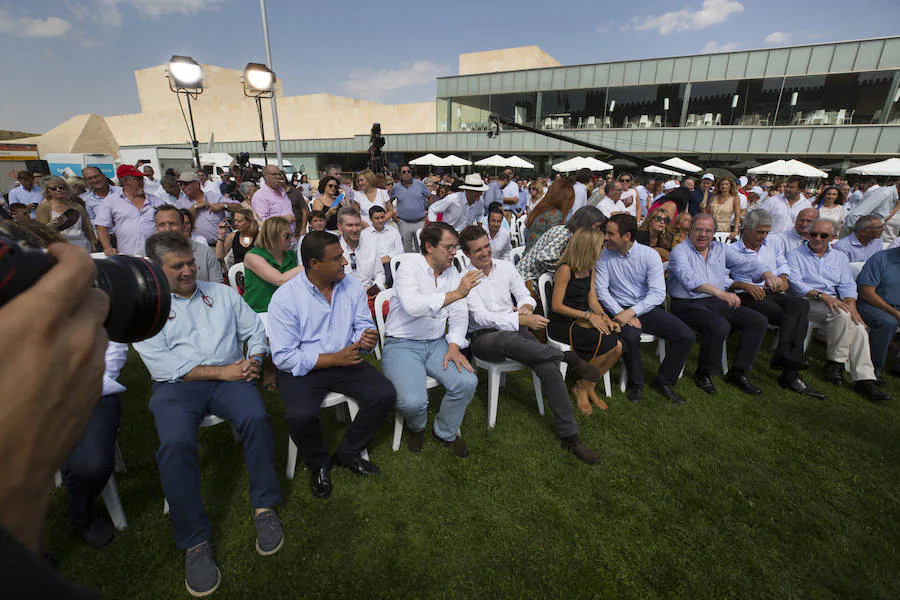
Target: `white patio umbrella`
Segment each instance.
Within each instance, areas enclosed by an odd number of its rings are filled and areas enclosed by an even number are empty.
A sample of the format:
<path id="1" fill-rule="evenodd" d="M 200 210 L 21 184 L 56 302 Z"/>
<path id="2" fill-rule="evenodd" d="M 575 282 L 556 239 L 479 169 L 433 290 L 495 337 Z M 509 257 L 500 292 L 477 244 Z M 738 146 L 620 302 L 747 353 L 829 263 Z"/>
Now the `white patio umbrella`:
<path id="1" fill-rule="evenodd" d="M 535 165 L 515 155 L 513 155 L 506 159 L 506 166 L 516 168 L 533 169 Z"/>
<path id="2" fill-rule="evenodd" d="M 900 176 L 900 158 L 892 158 L 882 161 L 858 166 L 847 170 L 846 174 L 861 175 L 888 176 Z"/>
<path id="3" fill-rule="evenodd" d="M 433 154 L 430 153 L 423 156 L 421 156 L 410 161 L 409 165 L 410 164 L 414 166 L 443 166 L 443 159 Z"/>
<path id="4" fill-rule="evenodd" d="M 477 166 L 494 167 L 503 167 L 507 166 L 508 160 L 500 155 L 496 154 L 489 157 L 480 160 L 473 163 Z"/>
<path id="5" fill-rule="evenodd" d="M 572 158 L 556 164 L 552 166 L 552 169 L 559 172 L 569 172 L 573 171 L 578 170 L 585 159 L 581 156 L 577 156 Z"/>
<path id="6" fill-rule="evenodd" d="M 442 159 L 442 163 L 437 166 L 449 166 L 453 167 L 466 166 L 472 165 L 472 161 L 467 160 L 452 154 Z"/>
<path id="7" fill-rule="evenodd" d="M 587 168 L 593 171 L 599 171 L 612 170 L 614 167 L 608 163 L 592 157 L 583 157 L 579 156 L 567 160 L 552 166 L 553 169 L 559 172 L 571 172 L 576 171 L 582 168 Z"/>
<path id="8" fill-rule="evenodd" d="M 584 166 L 592 171 L 598 172 L 601 171 L 612 170 L 614 169 L 613 165 L 600 160 L 593 157 L 588 157 L 584 159 Z"/>
<path id="9" fill-rule="evenodd" d="M 661 162 L 663 164 L 691 172 L 700 172 L 703 168 L 678 157 L 674 157 Z M 684 175 L 680 172 L 667 169 L 655 166 L 649 166 L 644 169 L 644 172 L 665 174 L 679 176 Z"/>
<path id="10" fill-rule="evenodd" d="M 748 174 L 752 174 L 785 175 L 783 176 L 795 175 L 814 178 L 823 178 L 827 177 L 827 173 L 808 164 L 794 159 L 789 160 L 779 160 L 746 170 Z"/>

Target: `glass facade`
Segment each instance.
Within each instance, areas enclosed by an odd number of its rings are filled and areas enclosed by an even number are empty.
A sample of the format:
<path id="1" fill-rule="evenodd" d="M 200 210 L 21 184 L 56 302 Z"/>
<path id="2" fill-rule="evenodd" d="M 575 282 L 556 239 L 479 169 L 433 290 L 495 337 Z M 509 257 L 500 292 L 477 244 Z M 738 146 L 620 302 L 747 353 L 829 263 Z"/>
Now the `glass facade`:
<path id="1" fill-rule="evenodd" d="M 451 99 L 450 107 L 451 113 L 450 123 L 452 131 L 478 131 L 487 130 L 488 118 L 491 113 L 506 115 L 513 119 L 518 123 L 534 126 L 536 117 L 537 101 L 538 93 L 523 93 L 521 94 L 501 94 L 470 96 Z M 444 121 L 446 121 L 446 105 L 438 101 L 438 123 L 442 122 L 441 111 L 445 112 Z"/>

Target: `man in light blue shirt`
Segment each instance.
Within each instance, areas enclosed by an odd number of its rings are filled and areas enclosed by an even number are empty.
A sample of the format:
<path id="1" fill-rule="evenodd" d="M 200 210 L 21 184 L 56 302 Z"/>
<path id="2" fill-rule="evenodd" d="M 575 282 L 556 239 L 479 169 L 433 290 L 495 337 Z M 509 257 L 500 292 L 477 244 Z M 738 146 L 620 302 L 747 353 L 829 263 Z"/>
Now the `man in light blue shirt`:
<path id="1" fill-rule="evenodd" d="M 366 290 L 356 277 L 347 277 L 344 270 L 347 263 L 338 237 L 323 231 L 313 231 L 304 236 L 300 249 L 304 270 L 276 290 L 269 305 L 268 332 L 274 362 L 278 372 L 278 385 L 285 404 L 285 416 L 292 438 L 301 451 L 303 460 L 311 474 L 310 487 L 314 497 L 324 499 L 331 495 L 330 468 L 332 464 L 344 467 L 359 476 L 379 475 L 378 467 L 361 456 L 396 402 L 396 392 L 392 384 L 372 365 L 362 360 L 361 353 L 371 351 L 379 340 L 369 308 Z M 345 394 L 360 407 L 332 458 L 323 443 L 319 415 L 322 402 L 329 392 Z"/>
<path id="2" fill-rule="evenodd" d="M 778 233 L 773 224 L 772 231 L 768 239 L 777 243 L 780 247 L 780 251 L 786 256 L 793 250 L 804 245 L 806 243 L 810 226 L 818 217 L 818 211 L 814 208 L 806 208 L 799 212 L 795 221 L 792 229 Z"/>
<path id="3" fill-rule="evenodd" d="M 874 401 L 886 401 L 891 397 L 877 387 L 875 373 L 871 358 L 868 334 L 863 320 L 856 308 L 857 291 L 846 255 L 830 248 L 829 243 L 835 234 L 834 222 L 821 219 L 813 223 L 810 229 L 808 244 L 789 253 L 790 287 L 792 293 L 810 300 L 809 321 L 824 326 L 826 337 L 826 354 L 825 377 L 831 384 L 842 385 L 844 363 L 848 363 L 855 391 Z"/>
<path id="4" fill-rule="evenodd" d="M 8 194 L 8 203 L 10 206 L 14 204 L 22 204 L 27 205 L 32 212 L 43 199 L 43 193 L 41 187 L 35 184 L 34 176 L 30 172 L 22 170 L 17 173 L 18 186 L 10 190 Z"/>
<path id="5" fill-rule="evenodd" d="M 725 367 L 721 361 L 723 345 L 732 328 L 742 332 L 733 364 L 725 379 L 746 393 L 760 394 L 762 390 L 746 378 L 753 365 L 767 329 L 767 320 L 761 313 L 741 306 L 741 299 L 735 294 L 727 291 L 729 285 L 728 270 L 752 262 L 747 257 L 726 253 L 724 244 L 713 240 L 717 225 L 711 215 L 699 214 L 693 218 L 689 238 L 675 247 L 670 254 L 668 288 L 671 298 L 671 312 L 700 335 L 700 350 L 694 380 L 700 389 L 709 394 L 717 393 L 710 377 Z M 774 274 L 757 265 L 751 272 L 754 279 L 762 278 L 774 288 Z"/>
<path id="6" fill-rule="evenodd" d="M 108 184 L 107 178 L 98 167 L 89 166 L 82 169 L 82 176 L 90 189 L 79 197 L 84 201 L 89 218 L 92 222 L 95 220 L 98 208 L 105 198 L 111 194 L 120 193 L 122 188 Z"/>
<path id="7" fill-rule="evenodd" d="M 890 185 L 879 186 L 874 178 L 866 182 L 866 189 L 862 199 L 856 206 L 849 210 L 843 222 L 844 228 L 851 228 L 861 216 L 872 215 L 884 221 L 891 215 L 900 195 L 900 182 L 896 182 Z"/>
<path id="8" fill-rule="evenodd" d="M 170 518 L 177 547 L 185 551 L 186 585 L 193 596 L 212 594 L 221 581 L 221 574 L 215 563 L 209 541 L 212 532 L 201 498 L 197 437 L 200 422 L 208 415 L 215 415 L 230 422 L 241 439 L 250 482 L 249 494 L 257 532 L 256 549 L 262 555 L 275 554 L 284 542 L 282 527 L 272 507 L 281 502 L 281 491 L 274 464 L 274 443 L 270 421 L 256 387 L 261 362 L 268 352 L 264 328 L 258 317 L 234 290 L 221 284 L 196 282 L 197 270 L 190 242 L 181 233 L 163 232 L 148 237 L 146 248 L 147 256 L 162 267 L 172 293 L 171 308 L 166 325 L 156 336 L 133 345 L 146 365 L 154 382 L 149 407 L 154 416 L 160 443 L 156 456 L 164 493 L 170 508 Z"/>
<path id="9" fill-rule="evenodd" d="M 619 335 L 624 347 L 623 361 L 628 373 L 627 397 L 633 402 L 640 402 L 644 381 L 640 347 L 640 334 L 645 333 L 661 338 L 668 346 L 653 385 L 660 394 L 675 404 L 685 404 L 684 400 L 674 389 L 687 357 L 697 338 L 686 324 L 661 308 L 666 294 L 664 271 L 659 254 L 650 247 L 635 243 L 633 239 L 637 228 L 636 219 L 631 214 L 620 213 L 612 215 L 606 225 L 606 248 L 595 268 L 595 288 L 599 301 L 606 311 L 622 328 Z"/>
<path id="10" fill-rule="evenodd" d="M 881 238 L 884 228 L 884 222 L 875 215 L 866 215 L 859 218 L 852 226 L 852 233 L 836 241 L 832 248 L 846 255 L 850 263 L 863 263 L 883 248 Z"/>
<path id="11" fill-rule="evenodd" d="M 408 164 L 402 164 L 399 169 L 399 181 L 394 184 L 389 192 L 389 198 L 394 202 L 394 218 L 400 232 L 406 252 L 415 252 L 417 247 L 414 233 L 425 225 L 426 210 L 430 202 L 431 194 L 422 181 L 412 178 L 412 167 Z"/>

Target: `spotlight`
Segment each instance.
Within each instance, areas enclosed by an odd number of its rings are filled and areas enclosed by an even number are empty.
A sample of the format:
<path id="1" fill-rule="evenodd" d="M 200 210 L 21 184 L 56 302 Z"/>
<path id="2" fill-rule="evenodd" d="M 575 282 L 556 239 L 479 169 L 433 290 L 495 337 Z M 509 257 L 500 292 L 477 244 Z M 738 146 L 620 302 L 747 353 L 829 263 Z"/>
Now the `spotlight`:
<path id="1" fill-rule="evenodd" d="M 276 80 L 276 76 L 274 72 L 265 65 L 257 63 L 248 63 L 244 70 L 243 83 L 244 81 L 245 94 L 249 96 L 266 95 L 273 93 Z"/>
<path id="2" fill-rule="evenodd" d="M 168 64 L 168 75 L 174 89 L 203 89 L 203 70 L 199 63 L 190 57 L 173 55 Z"/>

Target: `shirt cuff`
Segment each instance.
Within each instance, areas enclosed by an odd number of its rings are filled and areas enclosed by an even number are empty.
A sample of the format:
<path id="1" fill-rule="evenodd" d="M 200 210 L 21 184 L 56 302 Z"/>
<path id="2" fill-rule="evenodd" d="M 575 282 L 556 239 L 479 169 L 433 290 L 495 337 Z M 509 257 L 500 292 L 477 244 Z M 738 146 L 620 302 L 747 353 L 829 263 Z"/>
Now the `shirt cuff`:
<path id="1" fill-rule="evenodd" d="M 468 347 L 469 343 L 468 339 L 464 335 L 462 336 L 455 334 L 448 333 L 445 337 L 448 344 L 452 343 L 457 344 L 460 349 L 464 349 Z"/>

